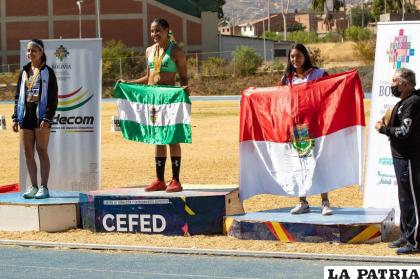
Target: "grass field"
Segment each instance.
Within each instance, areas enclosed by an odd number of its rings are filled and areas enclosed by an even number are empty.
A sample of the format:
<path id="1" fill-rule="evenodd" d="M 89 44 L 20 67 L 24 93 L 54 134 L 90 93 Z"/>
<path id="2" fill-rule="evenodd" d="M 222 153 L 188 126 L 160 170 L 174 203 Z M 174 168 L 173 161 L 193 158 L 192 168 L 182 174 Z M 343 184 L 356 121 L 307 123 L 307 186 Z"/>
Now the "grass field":
<path id="1" fill-rule="evenodd" d="M 239 111 L 239 102 L 194 102 L 192 116 L 193 134 L 193 144 L 182 145 L 183 152 L 181 177 L 182 183 L 195 184 L 237 184 L 239 175 L 238 169 Z M 283 243 L 272 241 L 243 241 L 222 236 L 171 237 L 156 235 L 130 234 L 94 234 L 88 231 L 80 230 L 74 230 L 63 233 L 27 232 L 23 233 L 0 232 L 0 239 L 14 239 L 71 242 L 137 245 L 146 245 L 226 249 L 280 251 L 287 252 L 334 253 L 349 254 L 380 255 L 394 255 L 394 251 L 387 248 L 385 243 L 356 245 L 341 245 L 325 243 L 321 244 L 303 243 Z M 102 189 L 148 184 L 154 176 L 154 149 L 152 145 L 141 144 L 124 140 L 119 133 L 111 133 L 110 128 L 112 115 L 116 114 L 115 104 L 106 103 L 102 105 Z M 8 129 L 0 132 L 0 164 L 2 170 L 0 174 L 0 185 L 10 184 L 18 181 L 18 135 L 11 131 L 9 118 L 12 112 L 12 106 L 0 104 L 0 113 L 8 117 Z M 245 211 L 253 211 L 277 208 L 296 205 L 297 199 L 268 195 L 259 195 L 244 202 Z M 330 192 L 330 200 L 333 207 L 362 207 L 363 194 L 356 185 Z M 319 196 L 311 196 L 308 201 L 313 205 L 318 206 L 321 202 Z M 370 101 L 365 101 L 367 122 L 370 114 Z M 166 172 L 170 174 L 169 163 Z"/>

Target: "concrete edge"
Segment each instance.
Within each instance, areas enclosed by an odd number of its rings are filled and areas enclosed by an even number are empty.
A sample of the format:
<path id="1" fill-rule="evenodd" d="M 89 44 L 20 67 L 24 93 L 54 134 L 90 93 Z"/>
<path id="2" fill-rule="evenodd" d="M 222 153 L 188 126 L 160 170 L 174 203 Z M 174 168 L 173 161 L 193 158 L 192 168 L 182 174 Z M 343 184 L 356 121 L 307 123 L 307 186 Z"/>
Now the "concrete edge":
<path id="1" fill-rule="evenodd" d="M 420 264 L 420 258 L 407 257 L 403 256 L 375 256 L 355 255 L 333 254 L 298 253 L 278 252 L 255 251 L 235 250 L 208 249 L 186 248 L 159 247 L 151 246 L 110 245 L 106 244 L 87 244 L 77 243 L 55 242 L 29 241 L 13 240 L 0 240 L 0 245 L 7 246 L 21 246 L 26 247 L 49 248 L 81 249 L 94 250 L 106 250 L 139 252 L 160 253 L 177 254 L 196 255 L 219 256 L 230 256 L 245 257 L 268 258 L 296 259 L 315 260 L 354 261 L 361 261 L 375 263 L 407 263 Z"/>

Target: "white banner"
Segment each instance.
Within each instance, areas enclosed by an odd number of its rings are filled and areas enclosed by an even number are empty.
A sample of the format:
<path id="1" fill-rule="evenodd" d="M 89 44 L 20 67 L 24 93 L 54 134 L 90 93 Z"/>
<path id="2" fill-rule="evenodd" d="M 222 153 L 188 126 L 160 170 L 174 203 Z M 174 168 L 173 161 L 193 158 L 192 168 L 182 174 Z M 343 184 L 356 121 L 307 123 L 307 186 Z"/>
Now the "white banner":
<path id="1" fill-rule="evenodd" d="M 66 39 L 62 40 L 44 40 L 45 51 L 47 58 L 47 63 L 54 71 L 57 77 L 59 100 L 51 131 L 51 135 L 48 149 L 51 163 L 51 167 L 48 185 L 50 190 L 87 191 L 99 189 L 100 183 L 100 143 L 101 125 L 100 110 L 102 86 L 101 87 L 102 39 Z M 26 186 L 30 184 L 26 166 L 23 148 L 21 148 L 20 157 L 20 188 L 23 192 Z M 21 67 L 27 63 L 26 52 L 27 40 L 20 42 L 20 61 Z M 40 183 L 39 171 L 40 169 L 38 159 L 38 182 Z"/>
<path id="2" fill-rule="evenodd" d="M 393 107 L 399 99 L 392 96 L 390 87 L 392 78 L 397 68 L 409 68 L 413 70 L 417 73 L 417 83 L 420 83 L 420 55 L 416 52 L 420 51 L 420 38 L 417 33 L 420 29 L 420 21 L 377 23 L 377 38 L 373 81 L 371 110 L 370 117 L 367 165 L 365 181 L 364 200 L 364 207 L 385 208 L 394 208 L 396 212 L 395 220 L 398 225 L 400 215 L 398 199 L 398 189 L 392 159 L 389 142 L 387 137 L 378 133 L 374 128 L 375 123 L 382 117 L 387 109 Z"/>

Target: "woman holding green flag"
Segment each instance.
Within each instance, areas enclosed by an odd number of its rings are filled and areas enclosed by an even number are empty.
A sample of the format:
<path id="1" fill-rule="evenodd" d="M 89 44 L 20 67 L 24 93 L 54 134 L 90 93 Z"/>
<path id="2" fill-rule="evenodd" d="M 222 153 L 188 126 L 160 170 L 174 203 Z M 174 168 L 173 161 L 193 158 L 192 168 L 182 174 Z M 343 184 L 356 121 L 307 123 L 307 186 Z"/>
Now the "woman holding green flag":
<path id="1" fill-rule="evenodd" d="M 123 82 L 144 84 L 151 85 L 167 85 L 171 86 L 175 85 L 177 72 L 180 78 L 180 84 L 188 93 L 188 85 L 186 59 L 184 52 L 179 48 L 173 38 L 167 21 L 162 18 L 155 18 L 151 24 L 151 36 L 155 44 L 146 49 L 147 67 L 147 74 L 139 79 L 124 81 Z M 167 149 L 166 145 L 156 145 L 155 152 L 156 174 L 156 179 L 152 181 L 150 185 L 144 191 L 155 191 L 178 192 L 183 190 L 179 179 L 181 159 L 181 147 L 179 143 L 175 144 L 169 144 L 172 166 L 172 179 L 168 185 L 165 184 L 164 174 L 167 155 Z"/>

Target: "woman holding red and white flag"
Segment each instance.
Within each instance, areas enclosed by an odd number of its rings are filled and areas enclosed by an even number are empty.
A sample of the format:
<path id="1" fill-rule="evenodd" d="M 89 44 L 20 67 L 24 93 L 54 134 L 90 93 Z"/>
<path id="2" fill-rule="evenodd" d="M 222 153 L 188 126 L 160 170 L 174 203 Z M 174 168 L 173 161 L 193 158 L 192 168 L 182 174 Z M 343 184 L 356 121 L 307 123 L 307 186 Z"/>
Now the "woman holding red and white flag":
<path id="1" fill-rule="evenodd" d="M 284 85 L 305 83 L 304 82 L 315 80 L 328 75 L 326 71 L 313 65 L 311 59 L 310 55 L 307 49 L 304 45 L 300 44 L 295 44 L 289 51 L 287 68 L 280 82 Z M 299 197 L 299 204 L 290 211 L 291 214 L 301 214 L 310 212 L 309 204 L 305 196 Z M 328 197 L 328 192 L 326 192 L 321 194 L 322 204 L 322 215 L 332 215 L 332 209 L 331 209 Z"/>

